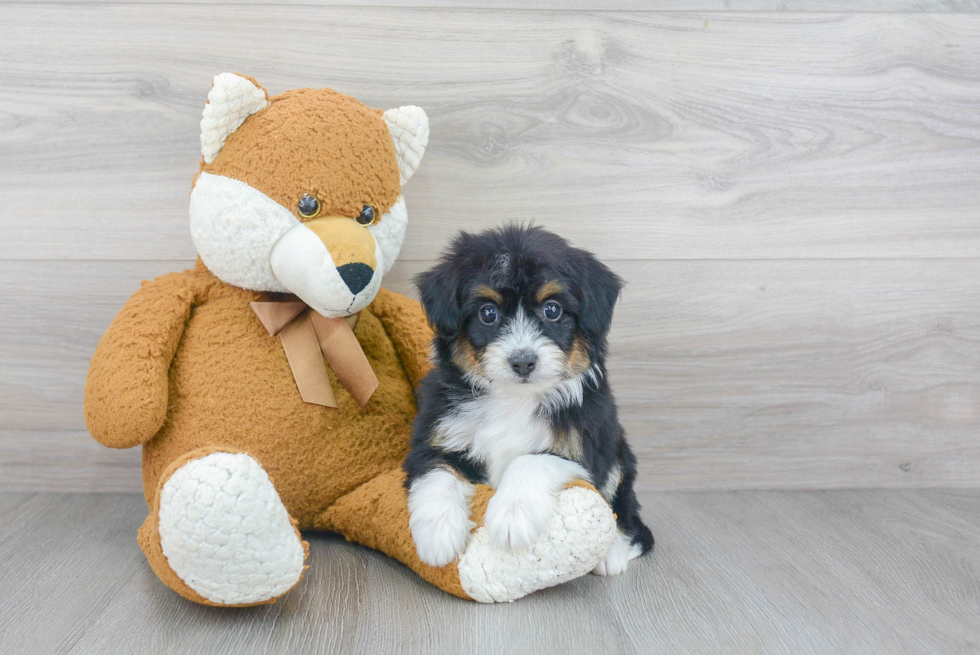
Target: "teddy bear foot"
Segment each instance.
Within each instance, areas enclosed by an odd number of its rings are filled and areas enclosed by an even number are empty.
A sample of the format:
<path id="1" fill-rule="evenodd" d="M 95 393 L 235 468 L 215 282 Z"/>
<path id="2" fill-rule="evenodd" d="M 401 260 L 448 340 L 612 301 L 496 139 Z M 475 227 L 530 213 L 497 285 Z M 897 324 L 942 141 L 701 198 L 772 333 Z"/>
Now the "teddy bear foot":
<path id="1" fill-rule="evenodd" d="M 498 602 L 513 601 L 538 590 L 560 584 L 585 575 L 605 559 L 617 536 L 616 518 L 606 501 L 590 487 L 572 486 L 561 491 L 557 496 L 554 512 L 546 530 L 528 549 L 512 550 L 496 545 L 486 526 L 482 525 L 473 532 L 465 551 L 458 560 L 459 579 L 463 589 L 470 598 L 480 602 Z"/>
<path id="2" fill-rule="evenodd" d="M 290 590 L 303 575 L 306 547 L 269 477 L 256 460 L 244 453 L 214 452 L 203 457 L 191 460 L 179 468 L 166 480 L 159 492 L 159 545 L 169 567 L 182 583 L 208 604 L 229 606 L 252 605 L 271 601 Z"/>

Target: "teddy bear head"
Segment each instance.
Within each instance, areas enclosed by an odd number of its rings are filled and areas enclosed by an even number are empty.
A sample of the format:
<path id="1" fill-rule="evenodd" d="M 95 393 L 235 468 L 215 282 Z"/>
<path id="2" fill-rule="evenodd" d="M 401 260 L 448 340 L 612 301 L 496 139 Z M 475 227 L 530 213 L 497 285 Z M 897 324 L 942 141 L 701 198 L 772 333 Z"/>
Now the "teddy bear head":
<path id="1" fill-rule="evenodd" d="M 370 304 L 400 251 L 407 227 L 407 213 L 401 189 L 418 167 L 428 141 L 428 118 L 423 110 L 412 105 L 384 111 L 371 109 L 352 98 L 329 89 L 296 89 L 271 98 L 254 79 L 225 72 L 214 78 L 201 123 L 202 164 L 190 197 L 190 221 L 192 237 L 203 262 L 213 274 L 226 283 L 252 290 L 293 293 L 322 315 L 333 318 L 354 314 Z"/>

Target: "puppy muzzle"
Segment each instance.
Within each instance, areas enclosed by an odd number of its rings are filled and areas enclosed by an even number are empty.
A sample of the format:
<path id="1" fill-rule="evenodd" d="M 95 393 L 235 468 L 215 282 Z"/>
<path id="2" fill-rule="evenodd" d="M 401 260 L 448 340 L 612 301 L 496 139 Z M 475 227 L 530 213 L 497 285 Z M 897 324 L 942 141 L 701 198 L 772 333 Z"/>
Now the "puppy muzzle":
<path id="1" fill-rule="evenodd" d="M 529 381 L 531 375 L 535 369 L 537 364 L 538 358 L 536 353 L 530 350 L 519 350 L 508 358 L 511 369 L 517 376 L 521 383 L 525 383 Z"/>

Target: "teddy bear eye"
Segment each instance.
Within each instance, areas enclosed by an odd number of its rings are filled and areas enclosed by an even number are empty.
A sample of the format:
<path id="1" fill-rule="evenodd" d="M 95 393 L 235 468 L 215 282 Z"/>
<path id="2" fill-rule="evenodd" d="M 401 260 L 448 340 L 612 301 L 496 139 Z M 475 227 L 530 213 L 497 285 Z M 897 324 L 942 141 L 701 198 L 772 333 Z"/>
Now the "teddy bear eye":
<path id="1" fill-rule="evenodd" d="M 300 215 L 306 218 L 313 218 L 320 212 L 320 203 L 316 197 L 305 193 L 299 200 L 297 204 L 297 209 Z"/>
<path id="2" fill-rule="evenodd" d="M 364 226 L 369 226 L 375 221 L 376 213 L 374 208 L 369 205 L 365 205 L 356 220 L 360 224 Z"/>
<path id="3" fill-rule="evenodd" d="M 498 312 L 495 306 L 487 304 L 480 307 L 479 314 L 481 322 L 486 325 L 492 325 L 498 321 Z"/>
<path id="4" fill-rule="evenodd" d="M 542 311 L 545 318 L 550 321 L 556 321 L 561 317 L 562 313 L 561 305 L 556 301 L 551 300 L 544 304 Z"/>

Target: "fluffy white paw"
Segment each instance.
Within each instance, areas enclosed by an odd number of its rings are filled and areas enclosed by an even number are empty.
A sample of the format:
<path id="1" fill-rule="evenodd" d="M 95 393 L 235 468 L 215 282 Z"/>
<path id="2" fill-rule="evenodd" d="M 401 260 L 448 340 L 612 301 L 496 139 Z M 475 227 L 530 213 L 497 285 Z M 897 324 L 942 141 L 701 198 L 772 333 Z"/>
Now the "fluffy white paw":
<path id="1" fill-rule="evenodd" d="M 638 549 L 632 548 L 627 537 L 623 533 L 619 532 L 615 541 L 607 556 L 593 569 L 592 573 L 603 576 L 613 576 L 621 574 L 627 570 L 630 560 L 639 555 Z"/>
<path id="2" fill-rule="evenodd" d="M 470 499 L 474 490 L 471 484 L 444 470 L 437 470 L 428 473 L 414 482 L 409 493 L 410 528 L 419 558 L 426 564 L 439 567 L 444 566 L 457 559 L 465 547 L 471 531 L 475 525 L 470 518 Z"/>
<path id="3" fill-rule="evenodd" d="M 589 489 L 574 487 L 559 492 L 554 502 L 553 512 L 544 530 L 528 549 L 516 551 L 498 546 L 485 525 L 475 531 L 459 561 L 458 568 L 461 583 L 468 596 L 480 602 L 494 602 L 513 601 L 535 591 L 575 579 L 594 569 L 606 556 L 617 535 L 615 518 L 610 507 L 600 495 Z"/>
<path id="4" fill-rule="evenodd" d="M 162 550 L 174 572 L 192 589 L 209 601 L 226 605 L 254 604 L 275 598 L 292 588 L 300 579 L 304 566 L 304 548 L 274 487 L 259 463 L 248 455 L 217 452 L 187 463 L 175 472 L 163 485 L 160 501 L 159 528 Z"/>
<path id="5" fill-rule="evenodd" d="M 522 496 L 504 491 L 499 491 L 489 500 L 484 522 L 494 543 L 499 547 L 514 550 L 526 549 L 538 538 L 547 526 L 553 512 L 554 498 L 550 492 L 534 493 Z"/>

